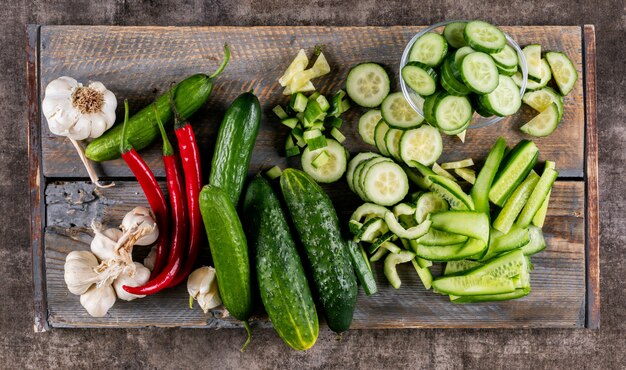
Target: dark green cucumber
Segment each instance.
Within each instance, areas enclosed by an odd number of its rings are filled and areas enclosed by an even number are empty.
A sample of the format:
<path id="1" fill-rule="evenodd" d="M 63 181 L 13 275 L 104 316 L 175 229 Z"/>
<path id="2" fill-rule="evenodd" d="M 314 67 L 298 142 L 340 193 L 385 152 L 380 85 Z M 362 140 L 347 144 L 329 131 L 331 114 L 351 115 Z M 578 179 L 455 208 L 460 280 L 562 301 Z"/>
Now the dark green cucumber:
<path id="1" fill-rule="evenodd" d="M 229 49 L 225 45 L 225 57 L 223 62 L 216 72 L 209 76 L 205 74 L 196 74 L 188 77 L 171 88 L 178 113 L 185 119 L 189 117 L 205 104 L 213 90 L 213 80 L 224 68 L 228 62 L 230 55 Z M 126 136 L 131 146 L 138 151 L 146 147 L 154 141 L 160 134 L 152 103 L 132 116 L 127 123 L 127 131 Z M 120 158 L 120 143 L 122 132 L 122 124 L 118 124 L 90 143 L 85 150 L 85 154 L 89 159 L 99 162 Z M 156 104 L 158 114 L 160 119 L 167 127 L 173 116 L 170 106 L 168 90 L 157 99 Z"/>
<path id="2" fill-rule="evenodd" d="M 220 128 L 213 157 L 209 184 L 219 187 L 227 192 L 233 204 L 237 207 L 244 182 L 248 173 L 248 167 L 260 125 L 261 111 L 259 100 L 252 92 L 246 92 L 236 98 L 226 112 Z"/>
<path id="3" fill-rule="evenodd" d="M 239 320 L 247 321 L 251 314 L 253 309 L 250 266 L 246 238 L 240 221 L 236 211 L 226 192 L 214 186 L 206 185 L 201 191 L 199 201 L 206 232 L 217 277 L 219 292 L 224 305 L 228 310 L 230 314 Z"/>
<path id="4" fill-rule="evenodd" d="M 302 264 L 279 200 L 266 179 L 256 176 L 248 186 L 243 203 L 243 211 L 248 239 L 254 251 L 256 272 L 261 299 L 274 328 L 285 343 L 297 350 L 306 350 L 314 345 L 318 336 L 319 328 L 317 313 Z"/>
<path id="5" fill-rule="evenodd" d="M 283 172 L 280 181 L 284 198 L 300 240 L 305 250 L 321 305 L 324 311 L 329 328 L 336 332 L 342 332 L 348 329 L 351 323 L 358 290 L 356 279 L 345 242 L 342 238 L 337 214 L 329 197 L 319 185 L 308 175 L 301 171 L 289 168 Z"/>

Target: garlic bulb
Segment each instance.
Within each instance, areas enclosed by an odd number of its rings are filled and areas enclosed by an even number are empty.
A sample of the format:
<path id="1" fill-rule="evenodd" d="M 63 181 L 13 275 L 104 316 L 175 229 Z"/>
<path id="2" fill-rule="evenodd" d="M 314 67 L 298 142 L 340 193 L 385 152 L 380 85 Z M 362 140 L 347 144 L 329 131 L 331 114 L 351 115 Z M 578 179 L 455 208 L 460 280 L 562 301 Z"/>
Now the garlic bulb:
<path id="1" fill-rule="evenodd" d="M 157 246 L 153 246 L 148 254 L 144 259 L 143 261 L 143 265 L 151 271 L 155 270 L 154 269 L 154 265 L 156 260 L 157 249 Z"/>
<path id="2" fill-rule="evenodd" d="M 144 246 L 150 245 L 156 241 L 158 237 L 158 230 L 154 216 L 150 210 L 144 207 L 139 206 L 127 213 L 124 218 L 121 226 L 123 231 L 127 231 L 136 225 L 140 226 L 138 230 L 142 235 L 139 239 L 135 241 L 135 245 Z"/>
<path id="3" fill-rule="evenodd" d="M 115 290 L 109 285 L 105 285 L 100 287 L 95 286 L 90 288 L 89 290 L 80 296 L 80 303 L 92 317 L 103 317 L 114 304 L 116 300 Z"/>
<path id="4" fill-rule="evenodd" d="M 63 76 L 52 81 L 46 86 L 44 98 L 42 102 L 42 110 L 47 120 L 49 129 L 53 134 L 68 137 L 76 149 L 93 183 L 101 187 L 107 187 L 100 184 L 98 177 L 85 156 L 82 148 L 78 141 L 90 138 L 96 138 L 100 136 L 114 124 L 116 117 L 115 113 L 117 102 L 115 95 L 100 82 L 92 82 L 88 86 L 84 86 L 71 77 Z"/>
<path id="5" fill-rule="evenodd" d="M 92 253 L 100 260 L 103 261 L 111 259 L 116 256 L 115 249 L 117 243 L 124 233 L 120 229 L 114 228 L 110 228 L 103 231 L 99 230 L 92 226 L 95 234 L 94 238 L 90 245 Z"/>
<path id="6" fill-rule="evenodd" d="M 64 280 L 70 292 L 76 295 L 80 295 L 86 292 L 93 284 L 98 282 L 98 273 L 95 269 L 98 267 L 99 263 L 95 255 L 88 251 L 72 251 L 67 255 L 64 267 Z"/>
<path id="7" fill-rule="evenodd" d="M 137 262 L 134 262 L 135 266 L 135 270 L 134 274 L 122 273 L 113 283 L 113 288 L 114 288 L 118 298 L 127 301 L 133 300 L 137 298 L 142 298 L 146 295 L 136 295 L 126 292 L 123 288 L 124 285 L 132 287 L 144 285 L 149 279 L 151 271 L 143 265 Z"/>
<path id="8" fill-rule="evenodd" d="M 187 285 L 188 292 L 190 295 L 190 309 L 192 306 L 193 299 L 197 300 L 204 313 L 207 313 L 209 309 L 215 308 L 222 303 L 218 289 L 215 268 L 204 266 L 197 269 L 190 274 L 188 278 Z"/>

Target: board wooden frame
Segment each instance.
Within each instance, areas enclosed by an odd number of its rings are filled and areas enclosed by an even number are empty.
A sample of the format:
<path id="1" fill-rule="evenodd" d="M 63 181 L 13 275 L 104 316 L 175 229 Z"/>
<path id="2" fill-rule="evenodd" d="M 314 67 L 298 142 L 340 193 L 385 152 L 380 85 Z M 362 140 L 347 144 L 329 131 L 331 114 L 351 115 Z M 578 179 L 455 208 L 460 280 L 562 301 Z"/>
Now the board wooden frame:
<path id="1" fill-rule="evenodd" d="M 50 330 L 46 293 L 44 245 L 45 201 L 43 195 L 47 180 L 42 174 L 42 153 L 40 129 L 41 125 L 40 98 L 40 25 L 28 25 L 26 29 L 27 43 L 26 53 L 27 57 L 28 110 L 29 144 L 28 150 L 29 166 L 29 185 L 31 209 L 31 245 L 33 260 L 34 326 L 36 333 Z M 598 330 L 600 323 L 599 231 L 598 182 L 598 152 L 596 98 L 596 61 L 595 30 L 593 25 L 583 25 L 582 30 L 583 78 L 585 125 L 585 149 L 584 174 L 586 215 L 585 216 L 586 282 L 585 327 Z"/>

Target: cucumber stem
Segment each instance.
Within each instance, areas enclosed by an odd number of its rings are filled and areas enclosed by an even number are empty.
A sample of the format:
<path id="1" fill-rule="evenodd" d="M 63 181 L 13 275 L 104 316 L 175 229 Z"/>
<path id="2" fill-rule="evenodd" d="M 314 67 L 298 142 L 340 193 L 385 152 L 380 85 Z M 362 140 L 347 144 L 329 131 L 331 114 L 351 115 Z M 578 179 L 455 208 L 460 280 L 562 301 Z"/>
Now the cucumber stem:
<path id="1" fill-rule="evenodd" d="M 227 44 L 224 44 L 224 51 L 225 55 L 221 65 L 220 66 L 214 73 L 209 76 L 210 80 L 222 73 L 229 61 L 230 57 L 230 50 Z"/>
<path id="2" fill-rule="evenodd" d="M 72 144 L 73 144 L 84 166 L 87 171 L 91 181 L 96 187 L 101 188 L 108 188 L 113 186 L 116 184 L 113 182 L 105 185 L 101 184 L 99 178 L 94 169 L 91 163 L 85 155 L 83 147 L 74 139 L 69 138 Z"/>
<path id="3" fill-rule="evenodd" d="M 243 324 L 248 336 L 243 346 L 240 350 L 242 352 L 244 352 L 251 340 L 251 329 L 247 321 L 244 321 Z"/>
<path id="4" fill-rule="evenodd" d="M 163 156 L 172 156 L 174 153 L 174 151 L 170 141 L 169 140 L 166 132 L 162 122 L 159 116 L 157 107 L 156 102 L 153 105 L 153 109 L 155 116 L 155 118 L 161 134 L 163 143 Z"/>
<path id="5" fill-rule="evenodd" d="M 129 108 L 128 101 L 126 98 L 124 101 L 125 112 L 122 130 L 121 140 L 120 141 L 120 152 L 123 154 L 128 152 L 132 150 L 132 146 L 128 143 L 126 136 L 127 130 L 127 124 L 129 117 Z"/>

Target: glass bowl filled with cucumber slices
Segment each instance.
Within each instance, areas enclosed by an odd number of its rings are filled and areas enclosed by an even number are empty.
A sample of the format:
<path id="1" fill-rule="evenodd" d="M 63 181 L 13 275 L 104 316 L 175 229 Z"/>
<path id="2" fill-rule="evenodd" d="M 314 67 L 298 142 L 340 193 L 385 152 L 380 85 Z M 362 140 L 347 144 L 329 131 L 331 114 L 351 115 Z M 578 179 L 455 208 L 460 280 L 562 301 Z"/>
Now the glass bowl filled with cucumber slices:
<path id="1" fill-rule="evenodd" d="M 462 134 L 467 128 L 478 128 L 488 126 L 516 113 L 520 108 L 528 78 L 528 68 L 525 56 L 517 43 L 512 38 L 497 27 L 482 21 L 451 20 L 434 24 L 417 33 L 410 41 L 403 52 L 399 71 L 402 93 L 411 107 L 429 123 L 448 135 Z"/>

